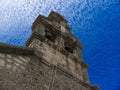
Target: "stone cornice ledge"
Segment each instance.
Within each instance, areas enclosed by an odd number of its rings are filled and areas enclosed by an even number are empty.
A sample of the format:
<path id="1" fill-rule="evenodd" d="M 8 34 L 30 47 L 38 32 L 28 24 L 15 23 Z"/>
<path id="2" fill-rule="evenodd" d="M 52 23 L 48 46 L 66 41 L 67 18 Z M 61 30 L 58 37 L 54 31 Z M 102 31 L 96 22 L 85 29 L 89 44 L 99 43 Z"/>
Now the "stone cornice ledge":
<path id="1" fill-rule="evenodd" d="M 30 55 L 34 53 L 34 50 L 30 48 L 18 46 L 15 46 L 3 43 L 0 43 L 0 53 L 5 53 L 9 54 L 7 53 L 19 54 L 26 55 Z"/>

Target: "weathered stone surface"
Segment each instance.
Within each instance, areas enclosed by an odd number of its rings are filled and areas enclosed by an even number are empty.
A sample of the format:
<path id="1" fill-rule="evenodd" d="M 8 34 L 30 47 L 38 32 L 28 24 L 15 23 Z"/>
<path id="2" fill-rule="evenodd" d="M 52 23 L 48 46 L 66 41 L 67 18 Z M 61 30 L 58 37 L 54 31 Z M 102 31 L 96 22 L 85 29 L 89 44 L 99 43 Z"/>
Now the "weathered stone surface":
<path id="1" fill-rule="evenodd" d="M 95 86 L 92 86 L 89 81 L 87 71 L 88 65 L 83 61 L 82 54 L 82 46 L 80 42 L 70 33 L 70 28 L 67 24 L 67 22 L 62 16 L 55 12 L 51 12 L 49 16 L 45 17 L 41 15 L 37 18 L 33 24 L 32 29 L 32 34 L 30 38 L 27 42 L 27 47 L 21 47 L 13 46 L 5 44 L 0 44 L 0 90 L 99 90 L 99 88 Z"/>
<path id="2" fill-rule="evenodd" d="M 51 90 L 72 90 L 72 85 L 71 87 L 72 83 L 72 77 L 68 76 L 70 75 L 67 76 L 64 74 L 65 73 L 59 70 L 57 70 L 55 74 L 53 82 L 53 86 Z"/>
<path id="3" fill-rule="evenodd" d="M 47 90 L 49 86 L 51 73 L 51 67 L 43 63 L 40 60 L 36 59 L 38 60 L 31 58 L 30 60 L 30 57 L 26 57 L 27 59 L 25 60 L 24 56 L 17 56 L 8 54 L 12 57 L 11 58 L 7 57 L 3 60 L 1 61 L 5 63 L 1 63 L 0 76 L 0 90 L 38 90 L 40 87 L 40 90 Z M 12 61 L 13 59 L 13 62 L 12 63 L 8 63 L 7 61 L 8 59 Z M 26 61 L 29 61 L 27 62 L 23 62 L 19 57 L 20 57 Z"/>

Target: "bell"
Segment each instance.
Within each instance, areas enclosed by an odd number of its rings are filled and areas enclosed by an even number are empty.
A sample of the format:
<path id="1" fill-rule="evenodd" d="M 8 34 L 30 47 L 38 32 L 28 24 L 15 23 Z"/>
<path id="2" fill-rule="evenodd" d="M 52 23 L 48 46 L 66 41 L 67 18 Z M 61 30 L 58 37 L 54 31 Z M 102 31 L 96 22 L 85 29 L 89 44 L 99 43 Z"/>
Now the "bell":
<path id="1" fill-rule="evenodd" d="M 48 33 L 47 31 L 46 36 L 51 37 L 52 35 L 49 31 Z"/>
<path id="2" fill-rule="evenodd" d="M 48 38 L 52 37 L 52 34 L 51 33 L 47 31 L 45 34 L 46 37 Z"/>
<path id="3" fill-rule="evenodd" d="M 73 49 L 68 46 L 65 46 L 65 49 L 69 52 L 73 53 Z"/>

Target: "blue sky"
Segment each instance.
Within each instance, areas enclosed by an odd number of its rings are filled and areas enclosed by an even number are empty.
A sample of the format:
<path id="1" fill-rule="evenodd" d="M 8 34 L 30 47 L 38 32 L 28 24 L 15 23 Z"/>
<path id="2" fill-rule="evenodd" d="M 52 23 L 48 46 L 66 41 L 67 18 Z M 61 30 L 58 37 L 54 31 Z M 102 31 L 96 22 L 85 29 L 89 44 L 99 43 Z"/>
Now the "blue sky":
<path id="1" fill-rule="evenodd" d="M 0 42 L 16 45 L 23 46 L 25 46 L 25 41 L 30 37 L 31 33 L 31 28 L 32 24 L 36 17 L 40 14 L 47 16 L 51 10 L 57 11 L 58 12 L 64 16 L 69 22 L 69 24 L 72 28 L 72 33 L 81 41 L 84 46 L 83 52 L 84 60 L 88 63 L 90 64 L 89 72 L 89 76 L 91 83 L 96 84 L 100 86 L 102 90 L 120 90 L 120 45 L 120 0 L 0 0 Z"/>

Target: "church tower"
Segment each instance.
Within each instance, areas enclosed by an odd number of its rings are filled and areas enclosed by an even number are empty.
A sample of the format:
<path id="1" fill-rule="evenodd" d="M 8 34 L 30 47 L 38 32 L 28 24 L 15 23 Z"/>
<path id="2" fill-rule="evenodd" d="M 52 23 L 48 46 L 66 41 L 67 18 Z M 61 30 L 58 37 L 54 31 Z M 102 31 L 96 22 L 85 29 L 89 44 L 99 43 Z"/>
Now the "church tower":
<path id="1" fill-rule="evenodd" d="M 32 34 L 31 36 L 26 43 L 26 46 L 35 50 L 34 54 L 42 59 L 48 63 L 52 64 L 54 66 L 52 76 L 51 82 L 49 86 L 51 88 L 48 90 L 99 90 L 99 88 L 97 86 L 91 85 L 89 81 L 88 74 L 87 70 L 89 65 L 84 62 L 82 55 L 82 51 L 83 47 L 81 43 L 75 36 L 70 33 L 71 29 L 68 25 L 67 23 L 68 21 L 64 19 L 64 17 L 57 13 L 53 11 L 47 17 L 40 15 L 37 17 L 33 24 L 32 29 Z"/>

